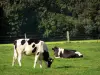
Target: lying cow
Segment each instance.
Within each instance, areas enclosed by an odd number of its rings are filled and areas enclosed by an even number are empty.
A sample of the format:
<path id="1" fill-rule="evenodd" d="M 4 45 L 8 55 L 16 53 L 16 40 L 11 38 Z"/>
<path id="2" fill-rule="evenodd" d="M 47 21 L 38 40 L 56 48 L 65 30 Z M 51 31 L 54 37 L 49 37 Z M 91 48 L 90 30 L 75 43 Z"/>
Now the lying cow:
<path id="1" fill-rule="evenodd" d="M 61 48 L 55 47 L 51 49 L 54 51 L 55 58 L 76 58 L 83 57 L 83 55 L 79 52 L 75 50 L 69 50 Z"/>
<path id="2" fill-rule="evenodd" d="M 30 55 L 35 54 L 34 67 L 35 68 L 37 61 L 38 60 L 39 60 L 40 66 L 41 69 L 42 67 L 42 61 L 43 59 L 46 63 L 47 67 L 50 67 L 52 63 L 53 59 L 52 61 L 52 58 L 49 57 L 49 54 L 47 46 L 44 42 L 44 41 L 39 40 L 35 39 L 17 39 L 19 40 L 15 40 L 14 45 L 14 54 L 12 64 L 13 67 L 16 60 L 17 58 L 18 60 L 19 66 L 21 66 L 21 61 L 22 55 L 23 53 L 27 55 Z"/>

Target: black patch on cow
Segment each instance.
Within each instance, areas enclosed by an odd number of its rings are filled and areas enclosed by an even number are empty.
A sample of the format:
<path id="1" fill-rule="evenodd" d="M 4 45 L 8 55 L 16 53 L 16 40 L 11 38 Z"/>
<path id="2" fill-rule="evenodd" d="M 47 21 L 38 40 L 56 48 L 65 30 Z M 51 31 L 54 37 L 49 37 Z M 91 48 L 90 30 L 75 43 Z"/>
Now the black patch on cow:
<path id="1" fill-rule="evenodd" d="M 32 53 L 36 52 L 37 48 L 36 46 L 32 51 Z"/>
<path id="2" fill-rule="evenodd" d="M 35 44 L 33 44 L 32 47 L 33 49 L 35 46 Z"/>
<path id="3" fill-rule="evenodd" d="M 74 58 L 79 57 L 76 53 L 75 55 L 76 50 L 70 50 L 66 49 L 65 48 L 64 53 L 60 53 L 60 57 L 65 58 Z"/>
<path id="4" fill-rule="evenodd" d="M 29 39 L 28 42 L 29 45 L 34 42 L 36 44 L 38 44 L 40 40 L 36 39 Z"/>
<path id="5" fill-rule="evenodd" d="M 40 52 L 38 52 L 37 54 L 38 56 Z"/>
<path id="6" fill-rule="evenodd" d="M 75 55 L 75 50 L 64 50 L 64 52 L 61 56 L 61 57 L 66 58 L 73 58 Z"/>
<path id="7" fill-rule="evenodd" d="M 63 55 L 61 51 L 60 53 L 60 57 L 63 57 Z"/>
<path id="8" fill-rule="evenodd" d="M 49 55 L 49 53 L 48 52 L 44 50 L 43 55 L 43 59 L 44 61 L 48 61 Z"/>
<path id="9" fill-rule="evenodd" d="M 25 40 L 22 40 L 21 43 L 21 45 L 24 45 L 25 44 Z"/>
<path id="10" fill-rule="evenodd" d="M 14 41 L 15 49 L 17 48 L 17 41 L 16 40 Z"/>
<path id="11" fill-rule="evenodd" d="M 76 50 L 66 49 L 63 50 L 69 51 L 76 52 Z"/>

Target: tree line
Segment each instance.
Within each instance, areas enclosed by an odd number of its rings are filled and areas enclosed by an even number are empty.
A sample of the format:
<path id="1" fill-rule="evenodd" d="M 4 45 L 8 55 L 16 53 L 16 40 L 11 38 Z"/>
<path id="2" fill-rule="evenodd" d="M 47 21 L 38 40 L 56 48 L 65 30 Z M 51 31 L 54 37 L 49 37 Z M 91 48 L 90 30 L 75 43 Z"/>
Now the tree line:
<path id="1" fill-rule="evenodd" d="M 44 38 L 56 37 L 57 35 L 62 36 L 66 36 L 66 32 L 69 31 L 70 33 L 70 37 L 72 38 L 78 36 L 88 36 L 85 38 L 89 38 L 94 39 L 99 37 L 100 35 L 100 0 L 0 0 L 0 36 L 17 36 L 20 34 L 28 33 L 32 33 L 34 35 L 40 35 Z"/>

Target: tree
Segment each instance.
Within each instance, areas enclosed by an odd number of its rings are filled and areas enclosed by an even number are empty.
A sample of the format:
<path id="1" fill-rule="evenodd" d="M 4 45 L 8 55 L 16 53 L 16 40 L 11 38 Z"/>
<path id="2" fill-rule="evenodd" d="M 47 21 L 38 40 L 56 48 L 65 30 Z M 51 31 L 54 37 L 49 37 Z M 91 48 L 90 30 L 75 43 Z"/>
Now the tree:
<path id="1" fill-rule="evenodd" d="M 71 35 L 71 37 L 76 37 L 82 35 L 93 35 L 88 37 L 91 37 L 89 38 L 95 37 L 99 37 L 94 35 L 96 34 L 100 34 L 99 28 L 100 24 L 100 1 L 98 0 L 63 0 L 28 0 L 1 0 L 0 3 L 1 4 L 0 8 L 2 16 L 0 16 L 0 20 L 3 21 L 0 23 L 1 27 L 2 25 L 1 32 L 4 30 L 2 30 L 3 28 L 7 29 L 6 33 L 1 33 L 4 34 L 13 35 L 17 35 L 23 33 L 28 33 L 30 32 L 34 34 L 40 34 L 44 37 L 42 38 L 48 38 L 52 36 L 54 37 L 57 35 L 61 36 L 66 37 L 66 31 L 70 31 Z"/>

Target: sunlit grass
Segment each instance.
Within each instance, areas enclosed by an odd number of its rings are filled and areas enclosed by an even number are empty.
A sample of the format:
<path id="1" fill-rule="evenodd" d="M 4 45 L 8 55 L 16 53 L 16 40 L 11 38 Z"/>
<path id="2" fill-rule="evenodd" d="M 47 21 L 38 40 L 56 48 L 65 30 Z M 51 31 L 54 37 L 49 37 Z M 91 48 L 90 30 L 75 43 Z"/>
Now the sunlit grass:
<path id="1" fill-rule="evenodd" d="M 77 40 L 75 41 L 69 41 L 69 43 L 82 43 L 86 42 L 87 43 L 96 42 L 100 42 L 100 40 Z M 48 42 L 45 43 L 49 44 L 56 44 L 54 43 L 58 44 L 57 43 L 63 44 L 64 43 L 68 43 L 67 39 L 66 41 L 58 41 Z"/>

